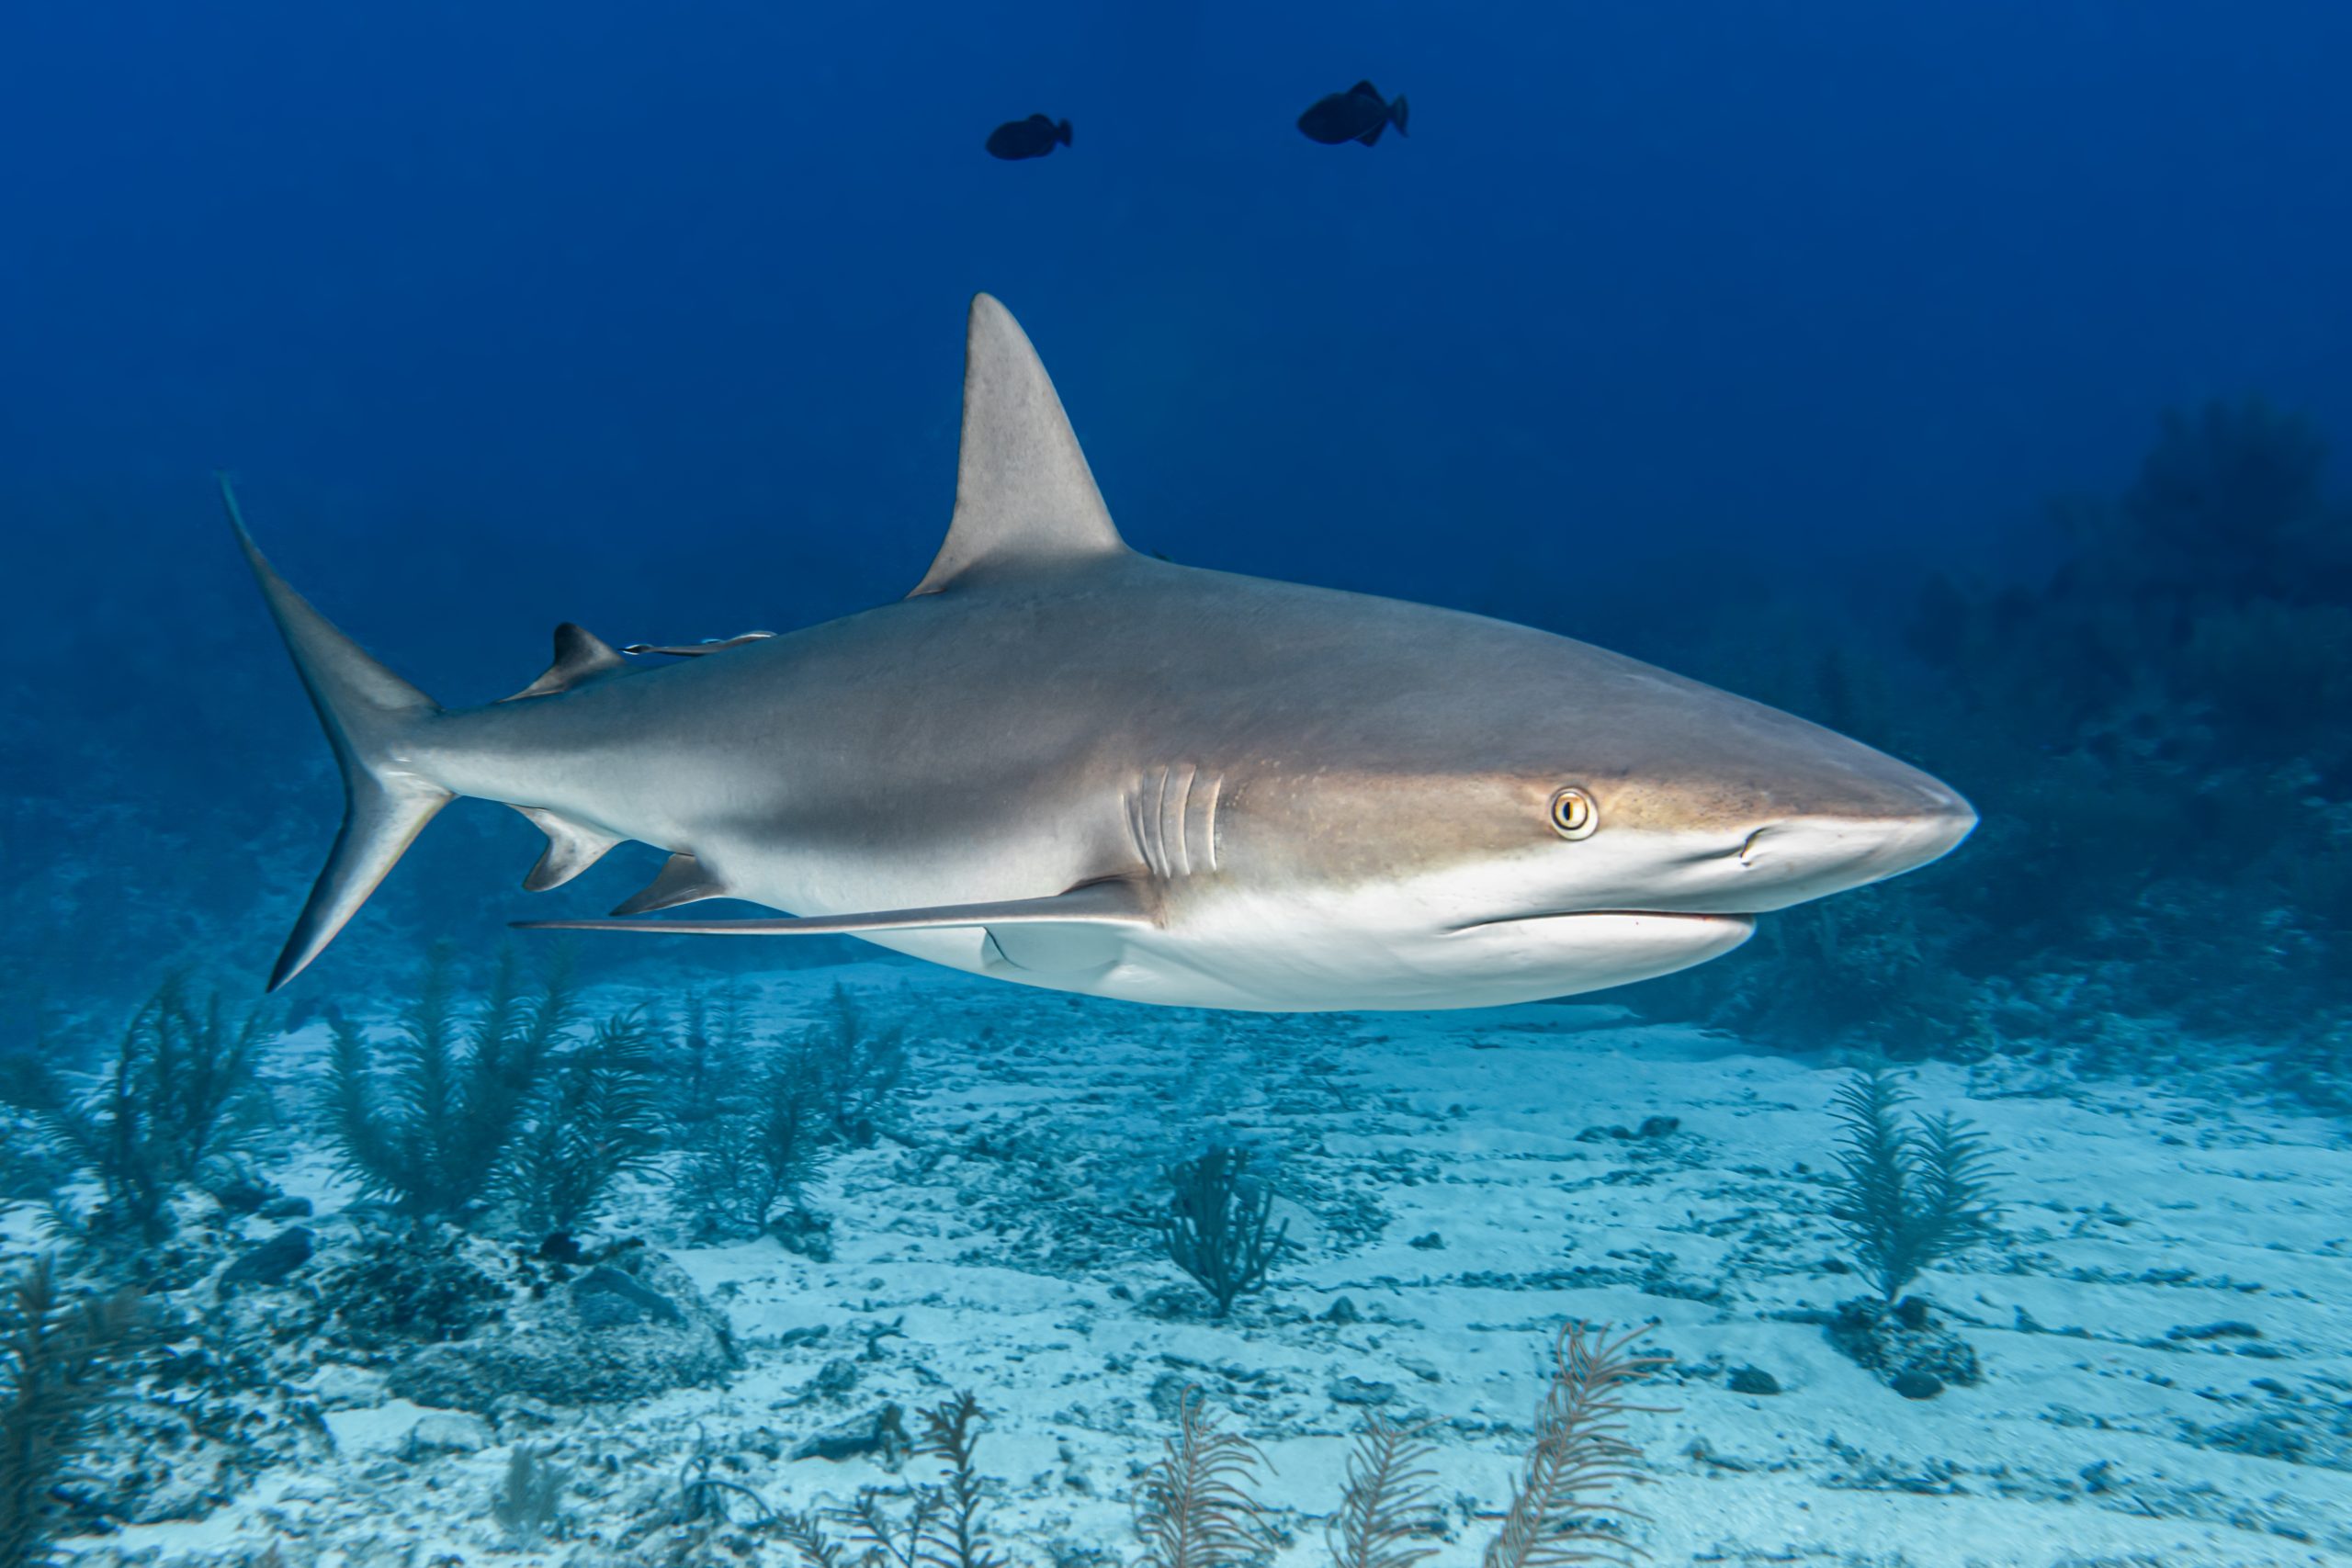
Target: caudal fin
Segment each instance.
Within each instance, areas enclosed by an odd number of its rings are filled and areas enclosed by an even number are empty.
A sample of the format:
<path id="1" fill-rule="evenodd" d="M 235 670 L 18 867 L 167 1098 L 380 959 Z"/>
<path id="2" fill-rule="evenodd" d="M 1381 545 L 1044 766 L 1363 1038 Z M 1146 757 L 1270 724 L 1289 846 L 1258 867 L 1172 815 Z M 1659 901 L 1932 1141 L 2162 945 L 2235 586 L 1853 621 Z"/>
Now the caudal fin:
<path id="1" fill-rule="evenodd" d="M 1056 131 L 1057 138 L 1060 144 L 1067 147 L 1072 145 L 1072 128 L 1071 121 L 1066 118 L 1058 122 Z"/>
<path id="2" fill-rule="evenodd" d="M 345 793 L 345 816 L 332 850 L 271 975 L 268 988 L 274 991 L 305 969 L 337 934 L 436 812 L 454 795 L 408 766 L 408 754 L 423 727 L 442 710 L 435 703 L 376 660 L 322 616 L 279 576 L 259 551 L 245 526 L 233 491 L 224 475 L 220 489 L 230 521 L 339 762 Z"/>
<path id="3" fill-rule="evenodd" d="M 1408 135 L 1408 108 L 1407 97 L 1400 93 L 1390 104 L 1389 118 L 1401 136 Z"/>

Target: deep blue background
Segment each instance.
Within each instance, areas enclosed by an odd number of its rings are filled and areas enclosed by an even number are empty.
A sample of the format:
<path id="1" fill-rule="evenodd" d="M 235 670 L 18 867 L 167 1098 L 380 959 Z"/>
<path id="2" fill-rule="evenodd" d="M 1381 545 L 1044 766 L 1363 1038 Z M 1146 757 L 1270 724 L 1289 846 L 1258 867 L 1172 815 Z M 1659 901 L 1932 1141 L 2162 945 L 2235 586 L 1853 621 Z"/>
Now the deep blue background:
<path id="1" fill-rule="evenodd" d="M 624 642 L 786 626 L 896 596 L 920 576 L 948 513 L 964 300 L 983 287 L 1010 303 L 1044 351 L 1127 536 L 1182 560 L 1510 611 L 1571 631 L 1641 628 L 1640 651 L 1669 660 L 1687 620 L 1759 592 L 1851 607 L 1906 596 L 1922 558 L 1986 575 L 2030 558 L 2041 498 L 2121 482 L 2165 405 L 2252 389 L 2352 429 L 2352 138 L 2343 104 L 2352 8 L 2336 1 L 1722 4 L 1482 6 L 49 5 L 0 11 L 0 488 L 19 788 L 72 787 L 45 738 L 74 714 L 154 752 L 156 778 L 315 754 L 306 715 L 219 526 L 206 473 L 234 469 L 258 532 L 299 586 L 401 671 L 451 703 L 501 695 L 534 675 L 560 617 Z M 1363 74 L 1413 101 L 1411 138 L 1328 149 L 1292 129 L 1303 106 Z M 980 152 L 991 125 L 1040 108 L 1076 121 L 1075 147 L 1019 165 Z"/>

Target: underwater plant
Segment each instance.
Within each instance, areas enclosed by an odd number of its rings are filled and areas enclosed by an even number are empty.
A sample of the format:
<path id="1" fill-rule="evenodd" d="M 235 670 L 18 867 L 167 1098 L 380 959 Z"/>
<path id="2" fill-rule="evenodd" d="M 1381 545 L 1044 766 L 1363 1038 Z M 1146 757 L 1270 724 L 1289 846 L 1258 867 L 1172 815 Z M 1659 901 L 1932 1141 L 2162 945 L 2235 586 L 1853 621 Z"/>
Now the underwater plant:
<path id="1" fill-rule="evenodd" d="M 32 1261 L 6 1288 L 5 1328 L 0 1328 L 0 1568 L 34 1568 L 51 1560 L 49 1549 L 54 1528 L 54 1486 L 65 1476 L 89 1435 L 92 1418 L 115 1391 L 133 1345 L 138 1297 L 129 1289 L 106 1296 L 70 1297 L 59 1281 L 53 1258 L 44 1255 Z"/>
<path id="2" fill-rule="evenodd" d="M 446 945 L 434 949 L 418 993 L 401 1016 L 390 1065 L 379 1070 L 365 1031 L 340 1017 L 334 1021 L 327 1089 L 330 1124 L 345 1172 L 370 1195 L 392 1198 L 405 1213 L 461 1218 L 499 1182 L 549 1061 L 573 1021 L 577 1005 L 568 966 L 560 956 L 547 970 L 535 996 L 526 995 L 513 954 L 501 954 L 490 990 L 469 1020 L 462 1015 L 455 987 L 453 954 Z"/>
<path id="3" fill-rule="evenodd" d="M 1217 1427 L 1198 1387 L 1187 1387 L 1179 1402 L 1179 1429 L 1137 1484 L 1134 1526 L 1145 1551 L 1138 1568 L 1240 1568 L 1271 1542 L 1264 1510 L 1250 1491 L 1265 1459 L 1254 1443 Z"/>
<path id="4" fill-rule="evenodd" d="M 491 1517 L 519 1544 L 530 1547 L 556 1532 L 560 1523 L 561 1499 L 570 1476 L 563 1469 L 550 1462 L 540 1450 L 527 1444 L 517 1444 L 511 1452 L 508 1467 L 492 1501 Z"/>
<path id="5" fill-rule="evenodd" d="M 1952 1257 L 1990 1235 L 1998 1212 L 1992 1190 L 1992 1154 L 1984 1134 L 1946 1111 L 1902 1119 L 1901 1110 L 1912 1098 L 1894 1073 L 1879 1068 L 1859 1073 L 1839 1089 L 1831 1111 L 1841 1126 L 1836 1172 L 1829 1179 L 1836 1197 L 1830 1213 L 1850 1250 L 1852 1262 L 1891 1307 L 1921 1269 Z"/>
<path id="6" fill-rule="evenodd" d="M 1582 1323 L 1565 1325 L 1555 1342 L 1555 1372 L 1535 1422 L 1534 1436 L 1503 1524 L 1482 1558 L 1483 1568 L 1554 1568 L 1571 1563 L 1627 1562 L 1638 1553 L 1621 1535 L 1621 1522 L 1646 1517 L 1608 1499 L 1618 1485 L 1634 1478 L 1630 1466 L 1639 1451 L 1625 1437 L 1624 1416 L 1656 1408 L 1629 1404 L 1625 1387 L 1664 1365 L 1665 1358 L 1631 1354 L 1631 1347 L 1645 1329 L 1634 1329 L 1615 1340 Z"/>
<path id="7" fill-rule="evenodd" d="M 992 1540 L 984 1507 L 985 1482 L 976 1461 L 978 1440 L 985 1417 L 974 1394 L 960 1391 L 952 1400 L 922 1412 L 922 1430 L 912 1445 L 914 1454 L 944 1461 L 948 1471 L 944 1480 L 896 1488 L 862 1487 L 850 1505 L 833 1509 L 776 1514 L 753 1494 L 749 1494 L 795 1551 L 803 1568 L 1011 1568 Z M 833 1534 L 834 1525 L 847 1529 L 847 1540 Z"/>
<path id="8" fill-rule="evenodd" d="M 742 992 L 731 987 L 721 990 L 714 999 L 697 991 L 687 996 L 683 1015 L 670 1037 L 665 1071 L 671 1086 L 667 1112 L 673 1138 L 681 1145 L 692 1145 L 697 1133 L 732 1107 L 740 1094 L 739 1084 L 751 1032 Z"/>
<path id="9" fill-rule="evenodd" d="M 780 1211 L 797 1208 L 802 1193 L 835 1152 L 825 1068 L 816 1049 L 806 1040 L 777 1046 L 744 1087 L 716 1095 L 714 1113 L 697 1125 L 682 1130 L 683 1154 L 673 1180 L 673 1201 L 704 1235 L 757 1235 L 765 1231 Z"/>
<path id="10" fill-rule="evenodd" d="M 1268 1232 L 1273 1194 L 1270 1184 L 1248 1173 L 1249 1152 L 1237 1146 L 1216 1143 L 1194 1159 L 1179 1163 L 1169 1175 L 1174 1190 L 1156 1224 L 1167 1256 L 1211 1294 L 1216 1318 L 1226 1317 L 1238 1296 L 1261 1288 L 1270 1267 L 1291 1244 L 1286 1239 L 1287 1221 Z"/>
<path id="11" fill-rule="evenodd" d="M 1486 1549 L 1481 1568 L 1564 1568 L 1571 1563 L 1629 1562 L 1641 1553 L 1624 1537 L 1623 1525 L 1647 1517 L 1611 1499 L 1618 1486 L 1633 1480 L 1639 1450 L 1626 1436 L 1626 1416 L 1660 1408 L 1630 1403 L 1629 1387 L 1666 1364 L 1668 1358 L 1633 1352 L 1645 1326 L 1611 1339 L 1605 1328 L 1573 1321 L 1562 1326 L 1553 1345 L 1554 1368 L 1510 1504 Z M 1137 1485 L 1136 1531 L 1145 1549 L 1140 1568 L 1238 1568 L 1271 1543 L 1267 1514 L 1250 1492 L 1263 1457 L 1251 1442 L 1216 1428 L 1196 1388 L 1186 1388 L 1179 1406 L 1180 1429 Z M 1415 1542 L 1427 1537 L 1436 1502 L 1423 1428 L 1400 1427 L 1374 1413 L 1359 1430 L 1347 1465 L 1345 1495 L 1325 1528 L 1332 1568 L 1409 1568 L 1436 1552 Z"/>
<path id="12" fill-rule="evenodd" d="M 594 1216 L 623 1176 L 646 1168 L 661 1151 L 662 1116 L 654 1076 L 655 1034 L 640 1015 L 623 1014 L 600 1024 L 590 1040 L 560 1052 L 547 1064 L 547 1085 L 532 1107 L 530 1122 L 515 1140 L 503 1183 L 517 1213 L 531 1230 L 543 1234 L 573 1233 Z"/>
<path id="13" fill-rule="evenodd" d="M 929 1542 L 918 1544 L 913 1562 L 944 1568 L 1006 1568 L 1006 1560 L 995 1551 L 984 1510 L 985 1482 L 976 1463 L 978 1429 L 985 1418 L 973 1393 L 963 1390 L 951 1401 L 922 1412 L 922 1430 L 914 1442 L 914 1452 L 944 1461 L 948 1468 L 944 1480 L 927 1488 L 935 1521 Z"/>
<path id="14" fill-rule="evenodd" d="M 681 1156 L 673 1180 L 672 1200 L 699 1236 L 758 1235 L 799 1209 L 802 1192 L 839 1149 L 868 1147 L 878 1138 L 909 1071 L 905 1023 L 876 1025 L 844 987 L 834 986 L 820 1022 L 771 1045 L 754 1064 L 740 997 L 725 993 L 715 1008 L 691 998 L 672 1057 L 679 1085 L 670 1113 L 673 1138 Z M 821 1239 L 797 1244 L 786 1237 L 795 1250 L 823 1249 Z"/>
<path id="15" fill-rule="evenodd" d="M 836 982 L 830 994 L 824 1021 L 809 1032 L 803 1044 L 816 1067 L 825 1112 L 834 1135 L 849 1147 L 861 1148 L 874 1145 L 889 1106 L 902 1087 L 908 1067 L 907 1026 L 903 1021 L 878 1025 L 869 1019 L 850 991 Z"/>
<path id="16" fill-rule="evenodd" d="M 697 1441 L 673 1490 L 622 1539 L 634 1562 L 735 1562 L 756 1556 L 759 1538 L 780 1541 L 801 1568 L 1015 1568 L 986 1516 L 994 1483 L 980 1469 L 978 1449 L 987 1419 L 974 1393 L 964 1392 L 923 1412 L 910 1452 L 944 1464 L 939 1479 L 865 1487 L 844 1505 L 779 1510 L 748 1484 L 718 1473 L 724 1459 L 707 1438 Z M 1629 1562 L 1639 1555 L 1624 1528 L 1646 1517 L 1614 1500 L 1617 1488 L 1633 1479 L 1641 1452 L 1627 1436 L 1627 1416 L 1661 1408 L 1631 1403 L 1630 1388 L 1668 1359 L 1633 1350 L 1645 1326 L 1612 1338 L 1605 1327 L 1570 1321 L 1553 1340 L 1553 1370 L 1508 1507 L 1478 1516 L 1498 1524 L 1481 1560 L 1482 1568 L 1563 1568 L 1569 1564 Z M 1178 1401 L 1176 1431 L 1136 1480 L 1131 1527 L 1142 1550 L 1134 1568 L 1252 1568 L 1285 1540 L 1256 1491 L 1267 1461 L 1254 1442 L 1221 1427 L 1198 1385 L 1185 1387 Z M 1436 1491 L 1426 1426 L 1402 1426 L 1372 1413 L 1356 1433 L 1340 1504 L 1324 1523 L 1331 1568 L 1410 1568 L 1437 1554 L 1426 1542 L 1442 1531 L 1445 1509 Z M 708 1554 L 721 1530 L 731 1532 L 732 1554 Z"/>
<path id="17" fill-rule="evenodd" d="M 1343 1504 L 1326 1524 L 1326 1540 L 1334 1568 L 1407 1568 L 1436 1553 L 1434 1548 L 1411 1545 L 1412 1537 L 1435 1505 L 1434 1472 L 1425 1465 L 1434 1448 L 1422 1435 L 1426 1427 L 1402 1427 L 1374 1410 L 1359 1430 L 1346 1466 Z"/>
<path id="18" fill-rule="evenodd" d="M 272 1030 L 259 1010 L 231 1021 L 217 994 L 200 1007 L 191 1001 L 183 980 L 166 979 L 126 1024 L 114 1055 L 89 1089 L 78 1089 L 45 1060 L 30 1059 L 8 1076 L 8 1094 L 38 1117 L 58 1151 L 99 1186 L 100 1203 L 85 1216 L 58 1200 L 52 1209 L 64 1230 L 93 1241 L 159 1242 L 174 1229 L 170 1202 L 208 1157 L 232 1149 L 258 1120 L 262 1093 L 257 1068 Z"/>

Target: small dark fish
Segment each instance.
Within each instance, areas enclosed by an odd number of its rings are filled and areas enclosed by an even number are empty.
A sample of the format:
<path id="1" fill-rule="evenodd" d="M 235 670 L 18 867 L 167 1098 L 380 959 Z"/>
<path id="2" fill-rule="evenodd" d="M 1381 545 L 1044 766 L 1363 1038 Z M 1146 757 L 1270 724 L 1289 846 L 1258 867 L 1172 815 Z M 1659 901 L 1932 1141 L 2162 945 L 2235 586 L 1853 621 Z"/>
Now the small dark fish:
<path id="1" fill-rule="evenodd" d="M 1401 94 L 1392 101 L 1385 100 L 1371 82 L 1362 80 L 1346 92 L 1324 96 L 1301 115 L 1297 123 L 1302 132 L 1316 142 L 1335 145 L 1353 141 L 1367 145 L 1376 144 L 1385 128 L 1392 123 L 1401 136 L 1407 134 L 1408 101 Z"/>
<path id="2" fill-rule="evenodd" d="M 1057 145 L 1071 145 L 1071 124 L 1067 118 L 1057 122 L 1041 113 L 999 126 L 986 140 L 986 151 L 999 159 L 1010 161 L 1044 157 Z"/>

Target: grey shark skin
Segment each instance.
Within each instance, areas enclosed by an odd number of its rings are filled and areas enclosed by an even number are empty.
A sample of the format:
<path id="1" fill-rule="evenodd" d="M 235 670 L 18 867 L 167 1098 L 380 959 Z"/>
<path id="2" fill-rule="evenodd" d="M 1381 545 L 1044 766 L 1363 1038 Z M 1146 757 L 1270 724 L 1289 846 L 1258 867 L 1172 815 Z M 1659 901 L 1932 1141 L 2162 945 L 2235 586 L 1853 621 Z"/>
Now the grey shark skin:
<path id="1" fill-rule="evenodd" d="M 971 308 L 957 497 L 948 537 L 907 600 L 787 635 L 740 639 L 648 667 L 571 625 L 558 629 L 556 665 L 513 699 L 445 711 L 343 637 L 279 578 L 231 516 L 345 773 L 347 819 L 270 983 L 278 987 L 313 961 L 441 805 L 460 795 L 507 803 L 533 818 L 550 840 L 526 887 L 557 887 L 625 839 L 673 852 L 659 878 L 606 919 L 524 922 L 554 927 L 777 935 L 841 931 L 962 970 L 1068 991 L 1161 1003 L 1269 1010 L 1478 1006 L 1559 996 L 1666 974 L 1738 946 L 1760 914 L 1912 869 L 1952 849 L 1975 822 L 1968 804 L 1929 775 L 1814 724 L 1574 640 L 1468 614 L 1170 564 L 1122 544 L 1045 371 L 1012 317 L 985 294 Z M 734 920 L 642 918 L 708 897 L 751 900 L 791 916 Z"/>

